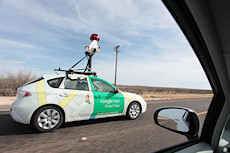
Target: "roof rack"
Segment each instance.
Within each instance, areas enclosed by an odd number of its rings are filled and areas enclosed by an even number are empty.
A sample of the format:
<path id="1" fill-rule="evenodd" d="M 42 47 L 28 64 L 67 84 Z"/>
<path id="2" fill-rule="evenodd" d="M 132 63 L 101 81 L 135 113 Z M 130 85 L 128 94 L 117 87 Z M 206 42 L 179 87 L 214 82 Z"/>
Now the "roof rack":
<path id="1" fill-rule="evenodd" d="M 97 76 L 96 72 L 90 72 L 92 71 L 88 72 L 90 71 L 85 72 L 83 71 L 84 72 L 75 71 L 70 69 L 68 70 L 64 70 L 60 68 L 58 69 L 54 69 L 54 71 L 60 71 L 64 72 L 68 75 L 69 74 L 79 74 L 90 75 Z"/>

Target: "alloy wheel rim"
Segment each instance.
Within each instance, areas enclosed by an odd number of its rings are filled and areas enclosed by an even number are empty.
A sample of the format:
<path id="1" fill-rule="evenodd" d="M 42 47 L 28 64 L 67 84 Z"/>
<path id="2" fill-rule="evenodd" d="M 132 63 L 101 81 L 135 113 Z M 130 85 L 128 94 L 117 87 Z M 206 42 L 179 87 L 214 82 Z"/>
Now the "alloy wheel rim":
<path id="1" fill-rule="evenodd" d="M 140 108 L 139 105 L 135 104 L 131 106 L 130 109 L 129 113 L 132 118 L 137 118 L 140 112 Z"/>
<path id="2" fill-rule="evenodd" d="M 57 110 L 53 109 L 47 109 L 43 111 L 39 114 L 37 121 L 38 124 L 40 128 L 47 130 L 51 129 L 57 126 L 60 121 L 61 117 L 59 112 Z"/>

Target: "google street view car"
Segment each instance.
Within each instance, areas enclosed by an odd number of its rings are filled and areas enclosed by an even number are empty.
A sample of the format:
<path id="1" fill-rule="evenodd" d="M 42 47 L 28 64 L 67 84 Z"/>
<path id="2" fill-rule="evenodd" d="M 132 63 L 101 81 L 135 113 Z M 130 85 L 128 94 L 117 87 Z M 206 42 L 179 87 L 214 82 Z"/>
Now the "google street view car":
<path id="1" fill-rule="evenodd" d="M 68 122 L 80 120 L 84 120 L 114 116 L 125 115 L 131 119 L 135 119 L 142 113 L 146 111 L 147 104 L 141 96 L 134 94 L 120 91 L 120 90 L 111 84 L 104 80 L 93 76 L 73 74 L 67 78 L 65 75 L 45 76 L 26 84 L 18 89 L 18 98 L 12 106 L 11 115 L 14 120 L 21 123 L 33 125 L 37 130 L 44 132 L 53 130 L 59 127 L 64 122 Z"/>
<path id="2" fill-rule="evenodd" d="M 121 91 L 110 83 L 97 77 L 95 72 L 90 71 L 91 61 L 88 61 L 87 68 L 88 72 L 76 72 L 71 69 L 67 70 L 63 70 L 57 69 L 60 71 L 64 71 L 67 73 L 65 74 L 46 76 L 44 75 L 41 77 L 24 85 L 18 89 L 18 96 L 16 100 L 12 105 L 11 112 L 11 117 L 17 122 L 25 124 L 31 124 L 37 131 L 44 132 L 52 131 L 60 127 L 62 123 L 67 122 L 100 118 L 116 116 L 126 116 L 130 119 L 136 119 L 140 114 L 145 112 L 147 108 L 147 104 L 143 98 L 136 94 Z"/>

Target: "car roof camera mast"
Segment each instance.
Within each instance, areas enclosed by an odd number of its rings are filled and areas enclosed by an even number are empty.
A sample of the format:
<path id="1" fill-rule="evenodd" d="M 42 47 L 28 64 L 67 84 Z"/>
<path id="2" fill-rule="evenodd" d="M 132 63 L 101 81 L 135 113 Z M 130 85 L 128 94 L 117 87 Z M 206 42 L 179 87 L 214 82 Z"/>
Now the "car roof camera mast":
<path id="1" fill-rule="evenodd" d="M 95 34 L 92 34 L 90 38 L 91 42 L 89 46 L 85 46 L 84 50 L 85 54 L 85 56 L 75 64 L 67 70 L 63 70 L 59 68 L 60 69 L 55 69 L 55 71 L 62 71 L 66 72 L 67 78 L 68 76 L 68 74 L 79 74 L 92 75 L 96 76 L 96 72 L 92 72 L 91 70 L 92 64 L 92 56 L 97 53 L 100 52 L 100 47 L 96 44 L 98 43 L 100 38 L 99 35 L 98 35 L 94 33 Z M 74 69 L 73 68 L 78 65 L 81 61 L 83 61 L 87 56 L 88 61 L 86 66 L 85 69 L 76 69 L 79 70 L 84 70 L 82 71 L 74 71 Z"/>

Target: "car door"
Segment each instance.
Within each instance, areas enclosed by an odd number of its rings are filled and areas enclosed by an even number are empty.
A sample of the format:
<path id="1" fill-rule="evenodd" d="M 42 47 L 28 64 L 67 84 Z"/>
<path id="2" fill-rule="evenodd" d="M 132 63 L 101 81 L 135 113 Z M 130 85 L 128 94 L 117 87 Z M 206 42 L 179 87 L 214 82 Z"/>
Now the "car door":
<path id="1" fill-rule="evenodd" d="M 62 93 L 64 98 L 59 104 L 60 106 L 66 110 L 67 121 L 78 120 L 89 119 L 93 111 L 94 102 L 93 98 L 93 94 L 89 85 L 87 77 L 89 76 L 81 76 L 79 77 L 65 78 L 64 85 L 63 93 Z"/>
<path id="2" fill-rule="evenodd" d="M 119 114 L 123 113 L 124 105 L 124 96 L 120 93 L 116 92 L 116 88 L 107 82 L 101 79 L 94 77 L 92 79 L 91 77 L 91 82 L 94 98 L 94 111 L 91 117 L 91 118 L 95 118 L 97 116 L 102 116 L 106 115 Z"/>
<path id="3" fill-rule="evenodd" d="M 208 111 L 203 127 L 200 138 L 195 139 L 188 142 L 158 151 L 159 152 L 184 152 L 188 153 L 193 152 L 227 152 L 227 150 L 221 150 L 220 147 L 219 142 L 228 117 L 230 112 L 230 104 L 229 97 L 230 89 L 229 80 L 230 69 L 229 42 L 230 32 L 229 27 L 230 23 L 225 20 L 224 16 L 227 18 L 230 14 L 230 1 L 224 0 L 220 1 L 204 0 L 162 0 L 184 33 L 190 43 L 203 67 L 211 85 L 214 93 L 213 99 Z"/>

